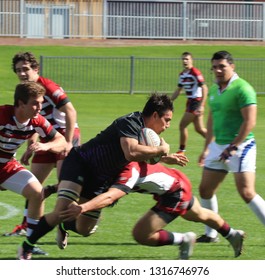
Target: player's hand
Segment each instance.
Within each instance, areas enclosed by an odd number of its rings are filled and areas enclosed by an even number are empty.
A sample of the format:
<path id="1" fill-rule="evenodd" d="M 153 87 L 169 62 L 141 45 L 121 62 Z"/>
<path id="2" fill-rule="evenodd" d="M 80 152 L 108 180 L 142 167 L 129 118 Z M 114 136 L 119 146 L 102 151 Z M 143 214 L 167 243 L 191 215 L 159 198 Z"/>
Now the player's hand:
<path id="1" fill-rule="evenodd" d="M 176 164 L 180 166 L 186 166 L 189 161 L 187 157 L 185 155 L 181 154 L 173 153 L 174 154 L 170 154 L 166 156 L 162 156 L 161 159 L 162 162 L 166 164 Z"/>
<path id="2" fill-rule="evenodd" d="M 78 218 L 82 212 L 82 207 L 75 202 L 74 202 L 70 204 L 69 204 L 66 210 L 61 211 L 59 215 L 60 219 L 62 219 L 64 221 L 70 221 L 74 220 Z"/>
<path id="3" fill-rule="evenodd" d="M 31 151 L 33 154 L 33 152 L 42 151 L 48 151 L 50 147 L 48 144 L 39 142 L 34 142 L 36 143 L 32 143 L 28 148 L 28 151 Z"/>
<path id="4" fill-rule="evenodd" d="M 29 159 L 32 157 L 33 153 L 33 152 L 27 149 L 22 156 L 20 160 L 21 163 L 28 166 L 29 165 L 30 165 Z"/>
<path id="5" fill-rule="evenodd" d="M 198 161 L 198 165 L 201 167 L 205 166 L 204 165 L 205 159 L 208 153 L 208 150 L 204 151 L 199 155 Z"/>
<path id="6" fill-rule="evenodd" d="M 163 138 L 161 138 L 161 142 L 160 146 L 163 147 L 164 153 L 164 155 L 168 155 L 170 150 L 170 145 L 168 143 L 167 144 Z"/>
<path id="7" fill-rule="evenodd" d="M 219 161 L 228 162 L 229 162 L 230 158 L 231 157 L 236 154 L 236 152 L 238 149 L 235 145 L 231 144 L 220 154 L 219 159 Z"/>
<path id="8" fill-rule="evenodd" d="M 194 112 L 196 116 L 200 116 L 204 114 L 204 106 L 200 106 L 197 110 L 194 111 L 196 112 Z"/>
<path id="9" fill-rule="evenodd" d="M 66 148 L 65 149 L 61 154 L 65 157 L 68 155 L 73 146 L 72 142 L 67 142 Z"/>

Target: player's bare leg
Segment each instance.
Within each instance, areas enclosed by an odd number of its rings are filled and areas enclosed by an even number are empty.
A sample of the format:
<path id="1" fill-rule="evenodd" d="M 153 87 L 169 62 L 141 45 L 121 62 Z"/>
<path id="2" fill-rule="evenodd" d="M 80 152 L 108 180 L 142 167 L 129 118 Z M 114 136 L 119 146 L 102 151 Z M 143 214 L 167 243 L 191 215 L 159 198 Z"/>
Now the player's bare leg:
<path id="1" fill-rule="evenodd" d="M 207 130 L 204 125 L 203 119 L 203 115 L 199 115 L 195 116 L 193 123 L 194 123 L 194 125 L 195 131 L 199 134 L 204 138 L 206 137 Z"/>
<path id="2" fill-rule="evenodd" d="M 265 225 L 265 202 L 263 198 L 255 192 L 255 173 L 253 172 L 242 172 L 240 173 L 234 173 L 235 180 L 237 188 L 238 191 L 241 197 L 247 204 L 261 222 Z"/>
<path id="3" fill-rule="evenodd" d="M 203 223 L 212 228 L 213 228 L 219 232 L 223 237 L 227 239 L 232 246 L 234 250 L 235 257 L 237 257 L 242 254 L 243 246 L 243 241 L 245 236 L 245 232 L 241 230 L 236 230 L 230 227 L 230 225 L 226 223 L 222 217 L 218 214 L 210 210 L 203 208 L 202 208 L 197 199 L 198 198 L 194 198 L 194 203 L 192 207 L 186 214 L 182 216 L 184 219 L 195 222 L 199 222 Z"/>
<path id="4" fill-rule="evenodd" d="M 192 232 L 183 233 L 171 232 L 167 231 L 163 229 L 168 223 L 163 219 L 155 212 L 152 210 L 150 210 L 138 221 L 133 230 L 133 235 L 136 241 L 141 244 L 151 246 L 179 245 L 179 259 L 189 259 L 193 252 L 193 247 L 196 240 L 196 234 Z"/>
<path id="5" fill-rule="evenodd" d="M 27 231 L 27 236 L 29 236 L 32 232 L 34 225 L 36 225 L 40 218 L 43 214 L 44 210 L 44 205 L 42 191 L 42 187 L 40 183 L 36 181 L 34 181 L 30 183 L 23 189 L 22 195 L 27 198 L 28 202 L 28 209 L 27 222 L 28 226 Z"/>
<path id="6" fill-rule="evenodd" d="M 186 145 L 187 145 L 188 137 L 188 125 L 194 121 L 195 117 L 192 113 L 186 112 L 185 112 L 179 124 L 179 130 L 180 134 L 179 143 L 179 152 L 182 151 L 186 152 L 185 151 Z"/>
<path id="7" fill-rule="evenodd" d="M 201 206 L 205 208 L 209 209 L 217 213 L 218 211 L 218 204 L 217 199 L 215 193 L 220 184 L 222 183 L 225 178 L 227 173 L 220 171 L 219 172 L 210 170 L 204 169 L 202 179 L 199 186 L 199 191 L 201 199 Z M 197 242 L 207 243 L 210 242 L 216 242 L 218 241 L 217 232 L 212 228 L 208 226 L 205 227 L 205 232 L 202 236 L 198 237 Z"/>

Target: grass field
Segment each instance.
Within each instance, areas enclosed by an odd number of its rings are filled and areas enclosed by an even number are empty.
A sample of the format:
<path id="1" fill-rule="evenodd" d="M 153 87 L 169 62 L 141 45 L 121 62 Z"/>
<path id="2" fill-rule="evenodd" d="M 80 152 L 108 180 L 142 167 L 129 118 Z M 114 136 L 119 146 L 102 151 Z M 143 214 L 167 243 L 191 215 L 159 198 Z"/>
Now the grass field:
<path id="1" fill-rule="evenodd" d="M 87 238 L 81 237 L 74 233 L 70 233 L 69 244 L 68 248 L 62 252 L 55 244 L 55 230 L 40 240 L 40 247 L 49 252 L 49 257 L 34 257 L 35 259 L 70 260 L 171 260 L 177 258 L 178 250 L 175 246 L 153 247 L 140 246 L 132 239 L 131 230 L 134 224 L 154 203 L 150 195 L 130 194 L 124 198 L 113 208 L 107 208 L 103 210 L 103 217 L 97 233 Z M 1 80 L 0 85 L 1 92 L 0 97 L 0 104 L 12 103 L 12 93 L 17 80 L 10 68 L 12 56 L 19 50 L 30 50 L 37 55 L 45 54 L 50 55 L 117 55 L 127 55 L 158 56 L 162 57 L 178 55 L 184 50 L 188 50 L 201 57 L 209 57 L 215 50 L 226 49 L 232 52 L 235 57 L 264 57 L 264 48 L 260 47 L 218 46 L 187 46 L 165 47 L 91 48 L 69 47 L 15 47 L 0 47 L 3 59 L 0 69 Z M 78 111 L 78 121 L 84 142 L 106 127 L 114 118 L 132 111 L 141 110 L 148 96 L 144 94 L 127 95 L 115 94 L 70 94 L 69 96 Z M 240 198 L 237 193 L 231 176 L 229 175 L 218 192 L 219 212 L 233 227 L 245 230 L 247 234 L 244 254 L 239 258 L 243 260 L 265 260 L 265 229 Z M 258 102 L 259 106 L 257 126 L 255 130 L 258 150 L 257 159 L 257 192 L 265 198 L 264 178 L 265 162 L 264 157 L 265 149 L 263 145 L 264 137 L 265 100 L 263 96 L 258 96 Z M 203 139 L 189 126 L 189 139 L 187 155 L 190 161 L 187 167 L 181 168 L 189 177 L 193 185 L 193 192 L 197 197 L 201 173 L 201 168 L 197 166 L 197 159 L 203 144 Z M 220 242 L 216 244 L 197 244 L 192 259 L 197 260 L 233 260 L 233 252 L 224 238 L 220 238 Z M 16 207 L 21 212 L 7 219 L 2 218 L 9 213 L 0 203 L 0 232 L 3 233 L 11 230 L 14 225 L 21 223 L 24 198 L 7 191 L 0 193 L 0 202 Z M 178 123 L 184 109 L 185 97 L 181 96 L 175 103 L 175 112 L 170 129 L 165 132 L 163 136 L 167 142 L 171 144 L 171 152 L 177 151 L 178 143 Z M 23 238 L 19 237 L 4 237 L 0 236 L 0 259 L 5 260 L 15 259 L 16 250 Z M 203 233 L 204 227 L 200 224 L 191 223 L 179 218 L 169 225 L 166 229 L 182 232 L 193 231 L 199 234 Z M 55 195 L 46 200 L 46 212 L 51 210 L 55 202 Z M 55 172 L 49 178 L 46 183 L 52 183 L 56 181 Z M 23 148 L 18 153 L 17 159 L 22 154 Z"/>

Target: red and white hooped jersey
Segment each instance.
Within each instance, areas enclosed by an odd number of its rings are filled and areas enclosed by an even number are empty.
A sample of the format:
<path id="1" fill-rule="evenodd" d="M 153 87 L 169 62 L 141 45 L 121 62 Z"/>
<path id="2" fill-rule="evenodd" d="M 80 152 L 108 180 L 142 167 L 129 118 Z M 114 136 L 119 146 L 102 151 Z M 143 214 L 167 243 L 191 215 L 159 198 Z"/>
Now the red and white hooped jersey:
<path id="1" fill-rule="evenodd" d="M 167 192 L 173 192 L 181 188 L 191 192 L 191 185 L 189 181 L 185 175 L 181 172 L 175 169 L 166 167 L 159 163 L 152 165 L 148 164 L 145 162 L 130 162 L 123 170 L 120 174 L 118 179 L 114 185 L 117 186 L 121 185 L 125 186 L 133 192 L 136 192 L 161 195 Z"/>
<path id="2" fill-rule="evenodd" d="M 17 150 L 20 146 L 36 132 L 43 138 L 52 139 L 56 133 L 56 131 L 53 127 L 45 118 L 38 114 L 37 117 L 29 120 L 28 123 L 23 124 L 19 124 L 16 120 L 14 116 L 14 106 L 10 105 L 4 105 L 0 107 L 0 163 L 4 163 L 9 161 L 13 157 L 14 157 Z"/>
<path id="3" fill-rule="evenodd" d="M 185 70 L 180 73 L 178 83 L 178 87 L 184 88 L 187 98 L 193 98 L 202 97 L 202 89 L 201 87 L 204 83 L 204 78 L 202 74 L 198 68 L 192 67 L 187 73 Z"/>
<path id="4" fill-rule="evenodd" d="M 44 101 L 42 104 L 42 109 L 40 113 L 43 116 L 52 124 L 55 129 L 62 128 L 66 128 L 66 124 L 65 113 L 60 111 L 59 109 L 70 101 L 67 96 L 64 90 L 57 84 L 51 80 L 48 79 L 40 76 L 37 82 L 41 84 L 46 90 L 46 92 L 44 96 Z M 78 127 L 77 122 L 75 126 L 76 127 Z"/>

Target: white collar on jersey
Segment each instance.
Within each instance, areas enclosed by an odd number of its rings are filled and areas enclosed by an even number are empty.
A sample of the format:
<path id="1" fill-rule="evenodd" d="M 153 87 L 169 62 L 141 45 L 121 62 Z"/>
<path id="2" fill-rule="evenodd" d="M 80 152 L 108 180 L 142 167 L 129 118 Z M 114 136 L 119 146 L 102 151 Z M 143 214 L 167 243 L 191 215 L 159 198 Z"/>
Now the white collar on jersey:
<path id="1" fill-rule="evenodd" d="M 18 121 L 14 115 L 13 118 L 15 122 L 18 129 L 22 129 L 26 127 L 28 124 L 30 120 L 29 118 L 26 122 L 22 123 L 18 122 Z"/>

